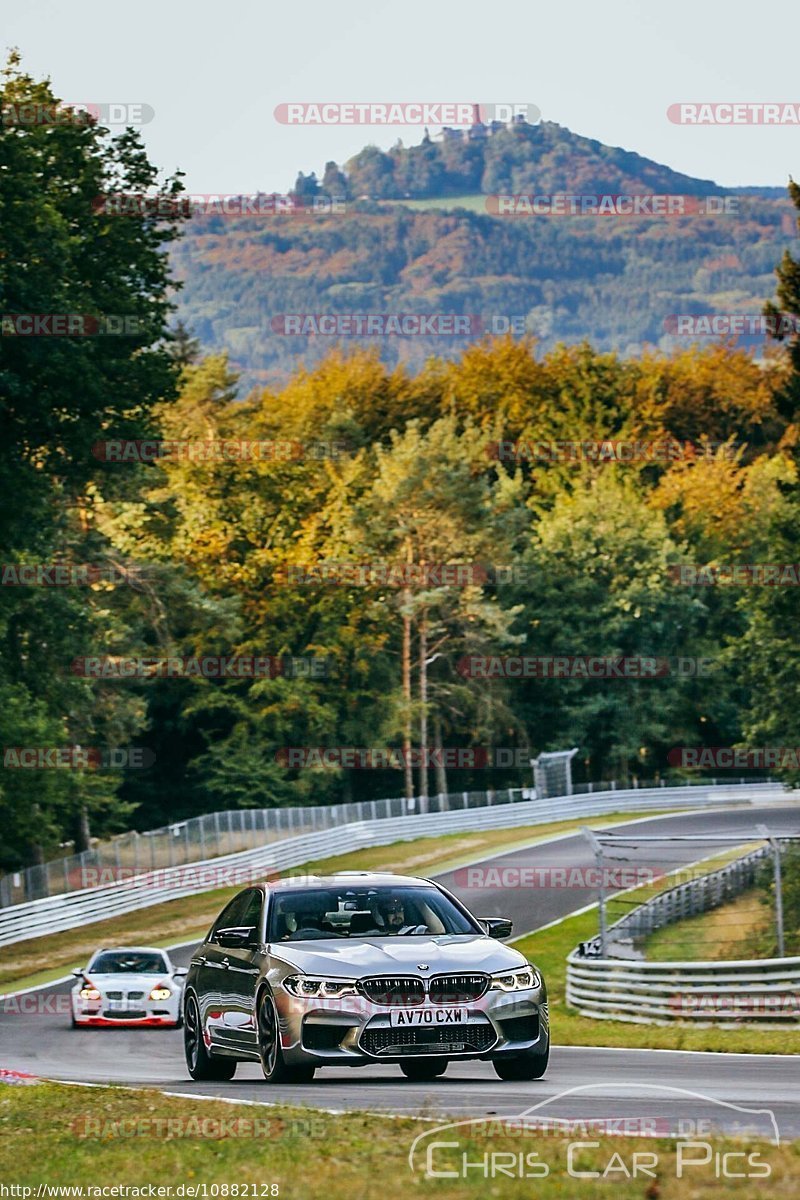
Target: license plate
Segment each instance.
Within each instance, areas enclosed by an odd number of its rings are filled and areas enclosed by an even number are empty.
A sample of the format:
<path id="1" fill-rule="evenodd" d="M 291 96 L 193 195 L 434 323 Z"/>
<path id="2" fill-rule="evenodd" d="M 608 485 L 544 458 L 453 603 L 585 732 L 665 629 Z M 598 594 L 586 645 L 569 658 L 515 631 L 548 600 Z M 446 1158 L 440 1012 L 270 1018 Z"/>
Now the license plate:
<path id="1" fill-rule="evenodd" d="M 456 1026 L 465 1024 L 470 1018 L 469 1009 L 461 1007 L 443 1007 L 433 1008 L 405 1008 L 393 1009 L 390 1014 L 390 1023 L 392 1027 L 424 1027 Z"/>
<path id="2" fill-rule="evenodd" d="M 109 1001 L 107 1006 L 109 1011 L 122 1012 L 132 1011 L 141 1007 L 141 1004 L 129 1001 Z"/>

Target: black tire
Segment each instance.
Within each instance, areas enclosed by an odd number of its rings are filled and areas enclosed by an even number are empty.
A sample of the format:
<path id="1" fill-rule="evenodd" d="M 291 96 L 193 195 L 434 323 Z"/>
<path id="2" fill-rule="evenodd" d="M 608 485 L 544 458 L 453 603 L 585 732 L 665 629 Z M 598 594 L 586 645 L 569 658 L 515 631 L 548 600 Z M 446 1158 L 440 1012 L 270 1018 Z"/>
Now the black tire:
<path id="1" fill-rule="evenodd" d="M 539 1079 L 545 1074 L 549 1060 L 549 1048 L 542 1053 L 534 1052 L 523 1052 L 517 1055 L 499 1056 L 492 1060 L 495 1071 L 500 1079 L 508 1081 L 523 1081 Z"/>
<path id="2" fill-rule="evenodd" d="M 257 1026 L 258 1046 L 264 1079 L 270 1084 L 297 1083 L 310 1083 L 314 1077 L 315 1069 L 314 1065 L 287 1065 L 284 1059 L 280 1041 L 277 1011 L 271 993 L 264 991 L 260 996 L 257 1005 Z"/>
<path id="3" fill-rule="evenodd" d="M 225 1057 L 211 1057 L 203 1041 L 198 1003 L 194 996 L 190 995 L 187 999 L 185 1005 L 184 1034 L 184 1046 L 187 1069 L 192 1079 L 200 1081 L 221 1081 L 233 1079 L 237 1066 L 237 1060 Z"/>
<path id="4" fill-rule="evenodd" d="M 408 1080 L 414 1082 L 420 1082 L 429 1081 L 443 1076 L 449 1064 L 449 1060 L 437 1058 L 404 1059 L 400 1064 L 401 1070 Z"/>

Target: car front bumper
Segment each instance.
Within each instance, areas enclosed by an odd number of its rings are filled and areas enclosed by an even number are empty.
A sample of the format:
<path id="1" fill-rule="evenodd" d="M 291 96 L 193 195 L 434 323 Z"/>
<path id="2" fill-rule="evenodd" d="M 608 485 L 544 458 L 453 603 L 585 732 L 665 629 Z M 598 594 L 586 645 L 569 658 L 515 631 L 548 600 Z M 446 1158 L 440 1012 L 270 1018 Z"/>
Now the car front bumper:
<path id="1" fill-rule="evenodd" d="M 112 1009 L 108 1000 L 91 1001 L 72 998 L 72 1015 L 75 1025 L 112 1027 L 159 1026 L 176 1027 L 180 1022 L 181 1004 L 179 995 L 167 1001 L 154 1001 L 144 1000 L 134 1009 Z"/>
<path id="2" fill-rule="evenodd" d="M 279 1017 L 282 1050 L 286 1064 L 361 1065 L 371 1062 L 394 1062 L 413 1057 L 430 1056 L 472 1059 L 525 1052 L 544 1053 L 549 1045 L 549 1024 L 545 990 L 543 986 L 508 993 L 491 991 L 471 1004 L 453 1006 L 425 1003 L 413 1009 L 420 1014 L 421 1023 L 403 1028 L 391 1025 L 392 1006 L 380 1005 L 360 996 L 338 999 L 296 998 L 279 985 L 273 992 Z M 466 1020 L 456 1023 L 446 1017 L 449 1008 L 467 1009 Z"/>

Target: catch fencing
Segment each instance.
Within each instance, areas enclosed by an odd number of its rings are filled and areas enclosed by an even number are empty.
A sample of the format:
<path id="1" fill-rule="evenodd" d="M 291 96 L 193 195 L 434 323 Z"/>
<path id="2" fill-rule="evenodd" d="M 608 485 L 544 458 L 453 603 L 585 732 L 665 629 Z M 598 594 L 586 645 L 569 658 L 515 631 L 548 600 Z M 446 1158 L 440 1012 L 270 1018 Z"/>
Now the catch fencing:
<path id="1" fill-rule="evenodd" d="M 763 847 L 739 858 L 718 869 L 664 891 L 631 911 L 609 927 L 606 938 L 613 957 L 613 945 L 621 943 L 635 943 L 649 936 L 657 930 L 669 925 L 709 911 L 735 898 L 754 885 L 759 865 L 772 857 L 771 847 Z"/>
<path id="2" fill-rule="evenodd" d="M 519 802 L 537 797 L 533 789 L 515 788 L 501 791 L 464 791 L 421 798 L 394 798 L 343 804 L 231 810 L 200 815 L 145 832 L 131 831 L 101 842 L 78 854 L 61 857 L 0 876 L 0 908 L 81 890 L 105 880 L 197 863 L 282 840 L 338 828 L 344 825 L 409 816 L 469 810 Z M 609 782 L 577 784 L 566 789 L 569 795 L 590 795 L 608 791 L 647 790 L 664 784 Z M 708 780 L 684 785 L 707 787 Z"/>
<path id="3" fill-rule="evenodd" d="M 523 827 L 617 812 L 642 812 L 776 802 L 786 793 L 781 785 L 773 783 L 748 783 L 737 785 L 665 787 L 612 790 L 538 800 L 524 800 L 515 793 L 461 793 L 462 808 L 451 806 L 443 811 L 394 815 L 383 806 L 393 802 L 377 802 L 378 816 L 272 840 L 256 835 L 256 845 L 250 849 L 186 864 L 174 865 L 122 876 L 96 886 L 22 903 L 0 910 L 0 945 L 15 943 L 110 918 L 175 899 L 227 886 L 244 886 L 247 882 L 338 854 L 426 836 L 436 836 L 488 829 Z M 470 801 L 477 795 L 483 798 L 482 805 Z"/>

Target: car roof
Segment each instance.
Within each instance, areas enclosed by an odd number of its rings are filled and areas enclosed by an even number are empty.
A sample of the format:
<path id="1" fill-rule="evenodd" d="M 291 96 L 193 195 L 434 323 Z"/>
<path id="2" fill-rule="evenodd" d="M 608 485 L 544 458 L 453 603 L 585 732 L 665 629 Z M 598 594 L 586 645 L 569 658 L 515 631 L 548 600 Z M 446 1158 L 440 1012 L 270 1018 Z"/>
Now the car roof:
<path id="1" fill-rule="evenodd" d="M 330 887 L 341 888 L 348 885 L 357 888 L 378 886 L 387 887 L 414 887 L 433 886 L 430 880 L 418 877 L 405 876 L 389 872 L 348 871 L 324 875 L 306 875 L 266 881 L 265 885 L 267 889 L 272 891 L 316 889 L 322 887 Z"/>

